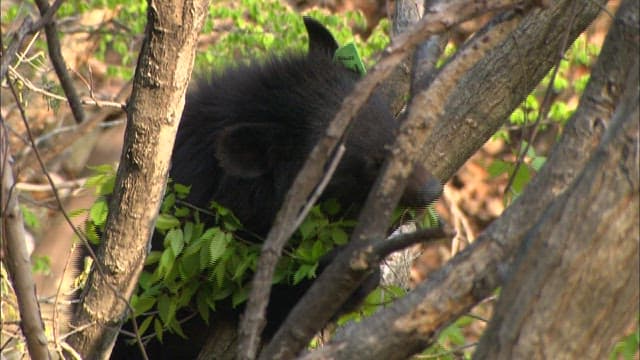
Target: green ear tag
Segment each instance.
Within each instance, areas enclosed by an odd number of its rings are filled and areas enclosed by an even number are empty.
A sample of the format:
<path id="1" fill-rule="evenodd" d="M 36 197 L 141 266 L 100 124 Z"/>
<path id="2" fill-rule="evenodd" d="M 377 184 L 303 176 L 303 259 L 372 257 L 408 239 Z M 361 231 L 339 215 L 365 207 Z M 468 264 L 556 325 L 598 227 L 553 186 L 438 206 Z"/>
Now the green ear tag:
<path id="1" fill-rule="evenodd" d="M 334 54 L 333 61 L 341 64 L 347 68 L 356 72 L 363 76 L 366 74 L 366 70 L 362 61 L 360 57 L 357 49 L 354 43 L 351 42 L 337 49 Z"/>

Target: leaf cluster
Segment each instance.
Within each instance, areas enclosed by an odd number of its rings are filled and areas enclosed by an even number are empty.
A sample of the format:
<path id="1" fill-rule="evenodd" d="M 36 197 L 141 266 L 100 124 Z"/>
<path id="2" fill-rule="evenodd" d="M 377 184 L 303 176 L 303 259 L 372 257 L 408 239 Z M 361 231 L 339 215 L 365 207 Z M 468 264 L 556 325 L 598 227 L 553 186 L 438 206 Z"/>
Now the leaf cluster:
<path id="1" fill-rule="evenodd" d="M 199 52 L 196 58 L 196 67 L 201 71 L 218 71 L 235 63 L 247 62 L 251 59 L 264 58 L 268 55 L 281 55 L 293 52 L 305 53 L 308 41 L 306 31 L 299 15 L 280 1 L 270 0 L 265 1 L 251 0 L 243 0 L 237 2 L 211 6 L 202 34 L 219 34 L 215 41 Z M 380 52 L 388 42 L 388 21 L 384 21 L 365 42 L 352 34 L 351 26 L 364 26 L 365 20 L 360 12 L 346 12 L 339 16 L 320 9 L 312 9 L 304 14 L 313 17 L 329 28 L 339 43 L 343 44 L 350 41 L 354 41 L 366 65 L 372 65 L 374 55 Z"/>
<path id="2" fill-rule="evenodd" d="M 198 209 L 186 202 L 190 187 L 170 181 L 157 219 L 154 241 L 162 241 L 163 249 L 150 251 L 139 281 L 139 286 L 131 301 L 135 317 L 141 317 L 139 329 L 142 335 L 153 325 L 154 333 L 161 341 L 164 330 L 168 330 L 184 336 L 181 326 L 183 320 L 197 314 L 207 323 L 221 306 L 236 307 L 246 301 L 249 292 L 248 283 L 255 270 L 260 251 L 261 239 L 247 231 L 231 211 L 213 201 L 208 209 Z M 341 207 L 336 200 L 329 200 L 313 208 L 288 246 L 277 268 L 273 283 L 295 285 L 306 279 L 315 278 L 319 260 L 337 246 L 346 244 L 354 221 L 337 218 Z M 91 168 L 96 174 L 88 179 L 86 186 L 94 188 L 99 197 L 91 207 L 83 211 L 87 216 L 85 230 L 91 242 L 98 245 L 108 214 L 108 197 L 112 192 L 115 179 L 115 170 L 110 166 L 105 165 Z"/>

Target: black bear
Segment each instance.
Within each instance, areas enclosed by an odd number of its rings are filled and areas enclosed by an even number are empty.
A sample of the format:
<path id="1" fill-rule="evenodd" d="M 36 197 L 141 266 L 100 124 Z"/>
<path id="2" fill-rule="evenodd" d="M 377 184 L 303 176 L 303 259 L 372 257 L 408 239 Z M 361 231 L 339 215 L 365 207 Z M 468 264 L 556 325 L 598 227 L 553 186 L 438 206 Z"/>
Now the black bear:
<path id="1" fill-rule="evenodd" d="M 343 100 L 353 89 L 361 75 L 332 60 L 338 45 L 329 31 L 315 20 L 305 17 L 304 21 L 309 37 L 309 50 L 307 54 L 294 54 L 230 68 L 207 79 L 200 79 L 188 94 L 173 152 L 170 176 L 174 181 L 192 186 L 187 201 L 205 209 L 212 200 L 233 211 L 247 230 L 261 237 L 266 235 L 297 173 L 339 109 Z M 397 124 L 384 100 L 375 94 L 362 108 L 354 121 L 346 138 L 346 153 L 321 198 L 336 198 L 345 210 L 343 216 L 355 218 L 376 178 L 393 140 Z M 442 186 L 419 165 L 414 172 L 402 200 L 404 205 L 425 205 L 439 195 Z M 200 349 L 197 340 L 179 340 L 182 344 L 169 345 L 165 343 L 153 351 L 149 346 L 150 358 L 171 358 L 169 347 L 176 349 L 183 345 L 180 358 L 193 358 Z M 268 312 L 277 316 L 268 315 L 270 329 L 276 328 L 293 304 L 271 303 Z M 131 347 L 129 354 L 135 353 L 137 348 Z"/>

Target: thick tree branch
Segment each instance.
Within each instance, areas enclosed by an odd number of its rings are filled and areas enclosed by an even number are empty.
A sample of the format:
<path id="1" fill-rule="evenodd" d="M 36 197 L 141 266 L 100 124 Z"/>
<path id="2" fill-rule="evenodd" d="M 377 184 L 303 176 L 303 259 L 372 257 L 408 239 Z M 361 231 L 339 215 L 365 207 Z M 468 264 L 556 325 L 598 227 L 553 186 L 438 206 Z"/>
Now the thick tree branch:
<path id="1" fill-rule="evenodd" d="M 150 0 L 148 5 L 146 35 L 138 61 L 131 99 L 128 105 L 128 117 L 125 142 L 101 247 L 98 253 L 98 258 L 107 273 L 92 271 L 87 282 L 86 289 L 73 321 L 76 326 L 92 325 L 70 337 L 69 342 L 84 358 L 106 358 L 110 353 L 123 318 L 126 306 L 110 289 L 115 288 L 126 298 L 130 297 L 135 287 L 147 252 L 148 242 L 152 234 L 167 175 L 170 156 L 181 113 L 184 106 L 185 93 L 193 65 L 197 36 L 202 26 L 208 5 L 207 0 L 183 1 L 158 1 Z"/>
<path id="2" fill-rule="evenodd" d="M 514 32 L 497 48 L 463 77 L 446 105 L 445 112 L 423 148 L 424 165 L 437 177 L 444 181 L 452 176 L 464 163 L 473 154 L 503 125 L 506 119 L 548 72 L 554 63 L 566 33 L 570 34 L 570 43 L 590 24 L 602 8 L 605 1 L 576 1 L 574 13 L 569 10 L 574 6 L 571 0 L 553 1 L 549 7 L 533 11 Z M 482 36 L 493 28 L 493 23 L 489 23 L 486 27 L 478 32 L 475 36 Z M 577 13 L 574 28 L 568 29 L 569 19 Z"/>
<path id="3" fill-rule="evenodd" d="M 432 341 L 438 330 L 458 316 L 464 313 L 500 285 L 508 271 L 510 262 L 524 235 L 531 225 L 547 208 L 549 203 L 573 181 L 599 142 L 603 129 L 619 101 L 630 69 L 637 66 L 638 41 L 611 41 L 608 37 L 577 111 L 567 125 L 560 141 L 555 147 L 546 164 L 520 197 L 476 241 L 471 247 L 461 253 L 421 285 L 412 293 L 370 318 L 346 328 L 320 351 L 310 354 L 308 358 L 348 358 L 365 354 L 375 354 L 375 358 L 385 359 L 402 358 L 422 349 Z M 577 17 L 596 15 L 597 8 Z"/>
<path id="4" fill-rule="evenodd" d="M 639 123 L 638 68 L 634 67 L 629 75 L 629 92 L 604 137 L 601 145 L 580 176 L 563 195 L 557 198 L 525 238 L 516 263 L 495 307 L 495 313 L 474 355 L 476 359 L 550 358 L 557 359 L 601 359 L 607 357 L 616 338 L 623 333 L 631 320 L 638 314 L 639 292 L 639 203 L 640 185 L 638 168 L 639 160 Z"/>
<path id="5" fill-rule="evenodd" d="M 340 268 L 335 264 L 326 269 L 301 301 L 290 314 L 290 316 L 261 355 L 261 358 L 290 358 L 303 348 L 314 334 L 318 331 L 341 306 L 370 270 L 368 266 L 361 267 L 355 263 L 347 269 Z M 371 193 L 352 237 L 352 241 L 382 238 L 388 226 L 390 213 L 397 203 L 420 152 L 420 146 L 429 133 L 432 116 L 437 116 L 441 111 L 430 113 L 410 110 L 410 117 L 402 126 L 391 156 L 383 167 L 382 174 Z M 461 3 L 454 3 L 458 5 L 443 9 L 434 9 L 408 33 L 400 35 L 388 49 L 387 56 L 374 67 L 371 74 L 382 73 L 386 75 L 391 71 L 390 64 L 396 64 L 423 39 L 425 34 L 431 34 L 430 27 L 437 23 L 436 29 L 442 30 L 480 12 L 492 10 L 496 4 L 490 3 L 485 7 L 459 7 Z M 470 48 L 460 59 L 458 63 L 451 65 L 443 77 L 443 82 L 430 88 L 431 93 L 425 95 L 441 99 L 455 85 L 455 81 L 505 34 L 488 37 L 477 43 L 475 48 Z M 345 102 L 359 95 L 369 94 L 374 85 L 367 82 L 369 75 L 356 88 L 354 92 Z M 323 303 L 311 310 L 310 302 L 305 305 L 306 299 L 324 298 Z M 328 297 L 319 294 L 326 294 L 319 284 L 323 283 L 335 287 L 329 292 L 334 296 Z M 307 319 L 304 323 L 293 323 L 292 318 L 299 318 L 305 314 Z M 508 28 L 518 21 L 504 22 Z M 341 119 L 341 110 L 332 124 Z M 501 3 L 501 7 L 512 5 Z M 444 100 L 439 103 L 444 106 Z"/>

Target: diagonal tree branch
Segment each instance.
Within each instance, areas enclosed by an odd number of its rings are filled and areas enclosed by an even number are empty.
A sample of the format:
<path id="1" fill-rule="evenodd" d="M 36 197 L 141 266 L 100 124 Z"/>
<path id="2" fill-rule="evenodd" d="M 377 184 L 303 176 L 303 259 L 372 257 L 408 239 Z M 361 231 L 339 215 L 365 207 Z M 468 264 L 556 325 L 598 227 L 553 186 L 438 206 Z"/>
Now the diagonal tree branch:
<path id="1" fill-rule="evenodd" d="M 319 279 L 294 309 L 274 338 L 261 355 L 261 358 L 290 358 L 303 348 L 311 338 L 336 312 L 370 270 L 366 265 L 360 268 L 356 265 L 348 269 L 331 266 L 322 273 Z M 352 242 L 384 237 L 392 209 L 397 203 L 416 161 L 420 155 L 419 146 L 430 131 L 429 122 L 423 116 L 431 116 L 420 111 L 414 113 L 410 112 L 411 118 L 404 123 L 390 159 L 383 168 L 383 173 L 374 189 L 370 194 L 352 238 Z M 431 10 L 425 18 L 410 31 L 399 36 L 386 51 L 386 56 L 372 70 L 369 76 L 362 80 L 351 95 L 343 104 L 343 108 L 351 99 L 366 98 L 374 88 L 373 79 L 380 74 L 387 75 L 400 60 L 429 35 L 439 31 L 443 31 L 458 23 L 485 11 L 507 8 L 516 4 L 503 2 L 489 2 L 483 6 L 471 7 L 465 2 L 450 2 L 441 8 Z M 485 41 L 469 51 L 456 66 L 451 66 L 448 78 L 452 83 L 445 83 L 433 88 L 435 93 L 447 94 L 447 89 L 453 87 L 456 79 L 488 49 L 496 43 L 500 36 Z M 261 265 L 259 265 L 252 291 L 252 297 L 258 295 L 260 299 L 268 298 L 269 291 L 258 293 L 255 289 L 259 281 L 268 289 L 266 278 L 260 278 Z M 325 297 L 321 304 L 310 302 L 305 306 L 305 299 L 319 298 L 321 293 L 325 295 L 328 287 L 332 297 Z M 263 246 L 263 255 L 278 256 L 277 249 L 269 248 L 268 240 Z M 342 120 L 345 112 L 341 110 L 329 129 L 331 133 L 333 125 Z M 307 319 L 304 324 L 296 323 L 290 319 L 299 319 L 305 315 Z M 354 245 L 344 251 L 351 252 L 359 245 Z M 248 306 L 245 316 L 254 315 Z M 249 346 L 242 344 L 239 349 L 247 351 L 243 346 Z M 286 201 L 283 208 L 288 209 Z M 257 315 L 254 321 L 261 319 Z M 348 110 L 353 111 L 353 104 Z M 299 176 L 304 175 L 304 169 Z M 247 332 L 240 335 L 247 336 Z"/>
<path id="2" fill-rule="evenodd" d="M 62 1 L 57 1 L 53 6 L 49 6 L 48 0 L 35 0 L 37 6 L 40 12 L 42 19 L 50 19 L 50 21 L 39 22 L 39 24 L 44 23 L 45 32 L 47 39 L 47 46 L 50 58 L 68 101 L 76 123 L 81 124 L 85 119 L 85 114 L 80 99 L 67 68 L 66 64 L 61 52 L 61 46 L 57 32 L 57 27 L 53 18 L 53 13 L 58 5 L 58 8 Z"/>
<path id="3" fill-rule="evenodd" d="M 518 199 L 475 242 L 407 296 L 370 318 L 346 328 L 320 351 L 310 354 L 307 358 L 347 358 L 373 351 L 379 359 L 402 358 L 422 349 L 434 340 L 438 330 L 467 311 L 501 284 L 509 270 L 511 260 L 532 223 L 541 216 L 552 200 L 570 185 L 595 149 L 609 120 L 621 98 L 629 69 L 638 68 L 638 41 L 615 41 L 611 39 L 633 39 L 630 29 L 618 25 L 612 29 L 604 45 L 599 59 L 593 70 L 591 80 L 572 119 L 567 123 L 562 138 L 554 148 L 546 164 Z M 581 9 L 587 13 L 578 14 L 578 19 L 587 16 L 593 18 L 598 11 L 597 3 L 594 8 Z"/>

